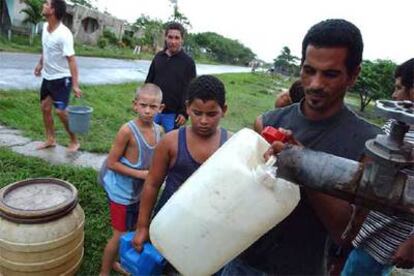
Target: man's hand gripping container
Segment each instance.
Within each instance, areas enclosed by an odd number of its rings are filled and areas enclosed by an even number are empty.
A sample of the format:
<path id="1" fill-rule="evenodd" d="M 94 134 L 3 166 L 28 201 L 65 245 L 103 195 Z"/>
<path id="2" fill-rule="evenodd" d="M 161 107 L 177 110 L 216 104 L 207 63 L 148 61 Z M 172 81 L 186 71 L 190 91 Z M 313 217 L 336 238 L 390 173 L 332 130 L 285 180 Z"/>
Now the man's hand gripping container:
<path id="1" fill-rule="evenodd" d="M 293 211 L 300 199 L 299 187 L 285 180 L 269 175 L 263 155 L 270 146 L 261 136 L 249 129 L 243 129 L 234 135 L 191 176 L 163 207 L 153 220 L 150 226 L 150 237 L 153 244 L 168 261 L 181 273 L 185 275 L 212 275 L 227 263 L 247 248 L 260 237 L 280 222 Z"/>

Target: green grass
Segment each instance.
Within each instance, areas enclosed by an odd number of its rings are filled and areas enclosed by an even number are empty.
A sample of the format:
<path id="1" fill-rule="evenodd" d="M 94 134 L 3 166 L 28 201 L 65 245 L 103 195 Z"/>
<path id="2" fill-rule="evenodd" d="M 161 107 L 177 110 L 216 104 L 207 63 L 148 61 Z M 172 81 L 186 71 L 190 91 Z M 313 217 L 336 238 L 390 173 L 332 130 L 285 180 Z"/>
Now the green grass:
<path id="1" fill-rule="evenodd" d="M 278 83 L 284 83 L 285 88 L 289 86 L 288 81 L 278 77 L 271 77 L 265 74 L 240 73 L 236 74 L 222 74 L 217 76 L 224 82 L 226 88 L 228 109 L 227 113 L 221 124 L 223 126 L 234 132 L 244 127 L 252 127 L 255 119 L 258 115 L 274 107 L 275 95 L 280 91 L 276 89 Z"/>
<path id="2" fill-rule="evenodd" d="M 360 98 L 358 94 L 354 94 L 348 93 L 345 99 L 345 101 L 350 108 L 356 113 L 360 116 L 364 118 L 373 124 L 377 125 L 378 126 L 382 126 L 385 122 L 387 120 L 376 115 L 374 103 L 373 101 L 369 102 L 371 103 L 366 107 L 364 112 L 360 112 Z"/>
<path id="3" fill-rule="evenodd" d="M 81 44 L 75 44 L 75 51 L 77 56 L 102 57 L 108 58 L 129 59 L 145 59 L 150 60 L 153 58 L 153 54 L 143 52 L 137 55 L 133 54 L 133 49 L 126 47 L 108 46 L 105 48 L 101 48 L 94 46 L 85 45 Z M 32 46 L 29 45 L 29 40 L 27 36 L 17 35 L 12 36 L 12 40 L 10 41 L 4 36 L 0 35 L 0 51 L 15 52 L 37 53 L 41 53 L 41 41 L 40 36 L 36 36 Z"/>
<path id="4" fill-rule="evenodd" d="M 10 41 L 4 36 L 0 34 L 0 51 L 17 52 L 38 53 L 42 52 L 41 51 L 41 41 L 39 36 L 35 37 L 33 43 L 33 45 L 29 46 L 29 38 L 26 36 L 17 35 L 13 35 L 11 41 Z"/>
<path id="5" fill-rule="evenodd" d="M 120 126 L 135 116 L 132 110 L 132 101 L 136 84 L 124 84 L 122 85 L 94 86 L 86 87 L 82 87 L 84 94 L 84 103 L 94 108 L 91 124 L 91 130 L 87 136 L 81 136 L 80 139 L 82 149 L 95 152 L 108 152 L 111 142 Z M 0 109 L 2 114 L 0 122 L 10 127 L 21 129 L 25 135 L 35 140 L 44 140 L 44 133 L 42 119 L 39 103 L 39 96 L 37 91 L 29 91 L 25 92 L 13 91 L 7 92 L 0 92 Z M 54 115 L 56 132 L 58 143 L 64 145 L 68 143 L 68 138 L 58 118 Z M 84 104 L 72 98 L 72 105 Z"/>
<path id="6" fill-rule="evenodd" d="M 154 55 L 150 53 L 141 52 L 139 55 L 133 54 L 133 49 L 126 47 L 108 46 L 104 48 L 100 48 L 95 46 L 76 44 L 75 47 L 75 51 L 77 56 L 100 57 L 106 58 L 129 59 L 142 59 L 151 60 Z"/>
<path id="7" fill-rule="evenodd" d="M 126 47 L 121 47 L 110 45 L 104 48 L 83 44 L 75 43 L 75 52 L 77 56 L 98 57 L 106 58 L 129 59 L 133 59 L 150 60 L 154 57 L 153 53 L 146 52 L 142 52 L 139 54 L 134 54 L 132 48 Z M 14 52 L 37 53 L 41 53 L 41 39 L 39 35 L 34 38 L 33 45 L 29 45 L 29 37 L 24 35 L 13 35 L 10 42 L 5 35 L 0 34 L 0 51 Z M 195 59 L 197 63 L 208 64 L 219 64 L 216 62 L 211 60 L 204 56 Z"/>
<path id="8" fill-rule="evenodd" d="M 100 266 L 102 253 L 107 239 L 111 234 L 110 221 L 108 211 L 106 198 L 102 187 L 98 185 L 96 181 L 97 173 L 91 169 L 82 169 L 70 166 L 55 166 L 36 158 L 30 158 L 14 153 L 7 149 L 0 147 L 0 188 L 14 182 L 29 178 L 44 177 L 50 177 L 57 178 L 68 181 L 76 186 L 79 192 L 80 201 L 79 203 L 85 211 L 86 218 L 85 227 L 85 254 L 83 259 L 83 263 L 78 274 L 79 275 L 98 275 Z"/>

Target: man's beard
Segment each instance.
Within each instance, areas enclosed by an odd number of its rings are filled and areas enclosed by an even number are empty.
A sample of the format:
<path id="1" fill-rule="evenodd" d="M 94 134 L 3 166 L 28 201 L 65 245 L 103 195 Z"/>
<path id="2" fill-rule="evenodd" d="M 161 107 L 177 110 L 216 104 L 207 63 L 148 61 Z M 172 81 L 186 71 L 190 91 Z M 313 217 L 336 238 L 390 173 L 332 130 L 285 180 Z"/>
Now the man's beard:
<path id="1" fill-rule="evenodd" d="M 319 111 L 323 110 L 326 108 L 323 103 L 324 103 L 324 99 L 328 96 L 327 95 L 323 90 L 319 89 L 318 90 L 312 89 L 306 89 L 305 91 L 305 101 L 307 102 L 308 107 L 314 110 Z M 313 96 L 317 96 L 317 98 L 310 98 Z M 308 97 L 306 97 L 306 96 L 310 96 Z"/>

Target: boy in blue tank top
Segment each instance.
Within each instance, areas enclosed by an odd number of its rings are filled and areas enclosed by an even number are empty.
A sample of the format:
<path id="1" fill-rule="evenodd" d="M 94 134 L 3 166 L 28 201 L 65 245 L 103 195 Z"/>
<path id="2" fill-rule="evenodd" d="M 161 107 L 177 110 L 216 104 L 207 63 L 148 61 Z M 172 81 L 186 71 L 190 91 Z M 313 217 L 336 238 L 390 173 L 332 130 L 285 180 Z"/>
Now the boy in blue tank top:
<path id="1" fill-rule="evenodd" d="M 192 81 L 188 88 L 186 106 L 186 110 L 191 122 L 191 126 L 182 128 L 169 132 L 156 147 L 151 168 L 146 179 L 141 197 L 140 210 L 139 214 L 137 232 L 133 242 L 138 251 L 142 250 L 144 242 L 149 239 L 149 227 L 152 213 L 154 209 L 156 213 L 187 179 L 193 173 L 227 140 L 229 133 L 224 129 L 219 127 L 220 120 L 224 115 L 227 109 L 225 102 L 225 89 L 223 84 L 220 80 L 213 76 L 205 75 L 197 78 Z M 156 207 L 155 208 L 157 196 L 164 179 L 166 183 L 163 191 Z"/>
<path id="2" fill-rule="evenodd" d="M 109 206 L 113 233 L 104 250 L 100 275 L 110 275 L 111 268 L 119 272 L 123 272 L 119 263 L 115 262 L 120 237 L 124 232 L 134 230 L 136 226 L 136 222 L 138 214 L 139 198 L 142 189 L 143 183 L 147 176 L 155 146 L 159 142 L 162 128 L 153 122 L 155 115 L 162 110 L 163 106 L 162 102 L 162 93 L 160 88 L 153 84 L 147 83 L 141 88 L 137 90 L 135 98 L 133 102 L 133 109 L 139 115 L 121 127 L 114 141 L 106 162 L 101 171 L 101 180 L 109 200 Z"/>

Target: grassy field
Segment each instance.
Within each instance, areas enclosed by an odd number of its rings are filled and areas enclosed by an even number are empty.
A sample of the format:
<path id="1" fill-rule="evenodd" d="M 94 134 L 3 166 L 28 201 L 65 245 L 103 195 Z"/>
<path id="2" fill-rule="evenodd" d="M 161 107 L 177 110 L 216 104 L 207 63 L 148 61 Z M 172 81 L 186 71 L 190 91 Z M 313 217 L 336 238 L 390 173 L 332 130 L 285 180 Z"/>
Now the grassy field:
<path id="1" fill-rule="evenodd" d="M 153 54 L 147 53 L 133 54 L 133 49 L 126 47 L 123 48 L 114 46 L 108 46 L 105 48 L 101 48 L 93 46 L 79 44 L 75 44 L 75 51 L 77 56 L 105 57 L 108 58 L 131 59 L 145 59 L 149 60 L 153 58 Z M 11 41 L 7 40 L 5 37 L 0 35 L 0 51 L 14 52 L 37 53 L 41 53 L 41 41 L 40 36 L 36 36 L 33 42 L 33 45 L 29 46 L 29 41 L 27 36 L 18 36 L 20 35 L 13 36 Z"/>
<path id="2" fill-rule="evenodd" d="M 87 136 L 80 137 L 81 149 L 96 152 L 107 152 L 117 131 L 121 125 L 134 117 L 132 110 L 132 101 L 137 83 L 118 85 L 94 86 L 81 87 L 85 94 L 84 102 L 94 108 L 90 131 Z M 257 115 L 273 107 L 276 83 L 280 86 L 288 87 L 288 81 L 280 78 L 274 78 L 261 74 L 241 73 L 243 74 L 224 74 L 219 76 L 225 84 L 227 91 L 227 101 L 229 108 L 228 112 L 222 122 L 223 126 L 234 132 L 242 127 L 250 127 Z M 0 122 L 10 127 L 21 129 L 27 137 L 37 140 L 43 140 L 44 132 L 37 91 L 20 92 L 16 91 L 9 91 L 0 93 L 0 107 L 1 113 Z M 55 116 L 58 143 L 64 145 L 68 144 L 68 136 Z M 77 100 L 72 100 L 72 104 L 78 104 Z"/>
<path id="3" fill-rule="evenodd" d="M 73 183 L 79 189 L 80 203 L 86 213 L 85 240 L 85 255 L 79 275 L 98 275 L 102 251 L 106 241 L 110 234 L 109 220 L 106 199 L 102 189 L 96 182 L 96 172 L 91 169 L 85 169 L 69 166 L 54 166 L 38 159 L 25 157 L 14 153 L 4 148 L 0 148 L 0 187 L 26 178 L 41 177 L 56 177 Z M 273 107 L 275 96 L 282 87 L 288 87 L 291 81 L 280 77 L 274 77 L 264 74 L 241 73 L 239 74 L 225 74 L 217 76 L 225 83 L 227 94 L 227 101 L 229 109 L 221 125 L 235 132 L 243 127 L 251 127 L 256 116 Z M 134 117 L 132 110 L 132 100 L 137 83 L 130 84 L 82 87 L 85 93 L 85 102 L 94 108 L 90 133 L 86 136 L 81 138 L 82 149 L 97 152 L 108 152 L 112 141 L 121 124 Z M 25 135 L 37 140 L 43 139 L 43 127 L 39 108 L 38 91 L 15 92 L 0 92 L 0 123 L 15 128 L 21 129 Z M 56 125 L 58 142 L 65 145 L 68 141 L 66 135 L 58 121 Z M 355 110 L 358 106 L 358 98 L 351 95 L 347 97 L 347 101 Z M 367 114 L 372 114 L 372 107 L 369 107 Z"/>

